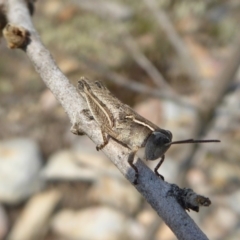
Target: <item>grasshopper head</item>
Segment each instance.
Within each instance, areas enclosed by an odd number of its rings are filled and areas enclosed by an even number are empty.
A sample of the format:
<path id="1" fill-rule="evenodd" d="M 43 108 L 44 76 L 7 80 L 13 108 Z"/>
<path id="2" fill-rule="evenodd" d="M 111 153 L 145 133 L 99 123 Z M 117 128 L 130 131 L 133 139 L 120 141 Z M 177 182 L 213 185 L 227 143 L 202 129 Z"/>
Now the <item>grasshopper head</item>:
<path id="1" fill-rule="evenodd" d="M 82 78 L 78 81 L 78 89 L 82 91 L 89 90 L 90 88 L 89 84 L 87 82 L 84 77 L 80 77 Z"/>
<path id="2" fill-rule="evenodd" d="M 216 142 L 220 142 L 220 140 L 213 139 L 203 140 L 199 140 L 189 139 L 177 141 L 172 141 L 172 134 L 171 132 L 167 130 L 166 130 L 161 129 L 154 131 L 149 137 L 146 142 L 145 149 L 145 156 L 147 160 L 154 160 L 163 156 L 170 146 L 174 144 L 178 144 L 195 143 L 205 143 Z"/>
<path id="3" fill-rule="evenodd" d="M 167 130 L 159 129 L 159 130 L 152 132 L 152 133 L 147 140 L 145 147 L 145 156 L 147 160 L 154 160 L 163 156 L 170 146 L 171 146 L 172 134 L 171 132 Z"/>

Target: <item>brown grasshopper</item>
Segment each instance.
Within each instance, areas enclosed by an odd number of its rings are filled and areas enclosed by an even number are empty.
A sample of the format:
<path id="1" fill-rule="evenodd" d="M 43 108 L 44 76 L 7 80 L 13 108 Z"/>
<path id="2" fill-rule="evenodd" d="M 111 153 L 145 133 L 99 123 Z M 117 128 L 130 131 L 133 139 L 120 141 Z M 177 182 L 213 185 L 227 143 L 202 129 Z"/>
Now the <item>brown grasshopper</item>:
<path id="1" fill-rule="evenodd" d="M 97 146 L 98 151 L 108 144 L 109 138 L 111 138 L 122 144 L 132 150 L 131 154 L 129 155 L 128 162 L 135 171 L 135 177 L 134 184 L 137 184 L 139 173 L 137 168 L 133 163 L 135 155 L 139 148 L 145 147 L 145 156 L 146 160 L 155 160 L 159 158 L 161 159 L 154 169 L 155 174 L 163 179 L 165 179 L 157 172 L 163 162 L 165 157 L 164 154 L 172 144 L 194 143 L 221 142 L 218 140 L 198 140 L 190 139 L 172 142 L 172 134 L 170 131 L 162 129 L 138 114 L 131 108 L 127 105 L 124 104 L 114 96 L 111 93 L 108 89 L 99 82 L 92 82 L 83 77 L 78 82 L 78 90 L 79 92 L 87 102 L 90 113 L 101 129 L 103 139 L 103 143 Z M 73 128 L 73 132 L 77 135 L 78 130 L 75 125 Z"/>

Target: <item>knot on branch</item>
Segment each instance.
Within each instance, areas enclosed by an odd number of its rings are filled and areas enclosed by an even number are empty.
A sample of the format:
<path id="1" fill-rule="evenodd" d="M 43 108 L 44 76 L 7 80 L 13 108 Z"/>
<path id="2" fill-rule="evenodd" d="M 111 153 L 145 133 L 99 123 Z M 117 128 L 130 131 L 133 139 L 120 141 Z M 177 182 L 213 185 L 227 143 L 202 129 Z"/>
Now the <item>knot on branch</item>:
<path id="1" fill-rule="evenodd" d="M 0 38 L 2 35 L 2 31 L 6 25 L 7 23 L 7 19 L 6 18 L 4 6 L 0 5 Z"/>
<path id="2" fill-rule="evenodd" d="M 184 209 L 189 211 L 192 210 L 198 212 L 199 212 L 199 207 L 204 206 L 209 206 L 211 203 L 210 199 L 206 197 L 199 195 L 192 190 L 193 189 L 185 188 L 181 189 L 176 185 L 175 184 L 171 184 L 171 188 L 167 194 L 167 196 L 171 196 L 175 197 L 177 201 Z"/>
<path id="3" fill-rule="evenodd" d="M 3 30 L 3 34 L 7 42 L 9 48 L 13 49 L 16 48 L 20 48 L 25 49 L 28 44 L 30 41 L 30 35 L 29 31 L 22 27 L 11 24 L 8 23 Z"/>

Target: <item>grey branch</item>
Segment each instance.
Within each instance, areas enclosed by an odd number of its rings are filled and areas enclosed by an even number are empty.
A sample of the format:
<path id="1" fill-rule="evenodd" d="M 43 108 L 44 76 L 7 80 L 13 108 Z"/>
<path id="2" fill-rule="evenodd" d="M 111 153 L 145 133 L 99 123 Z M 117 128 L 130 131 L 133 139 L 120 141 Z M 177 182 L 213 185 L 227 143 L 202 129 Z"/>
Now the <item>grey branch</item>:
<path id="1" fill-rule="evenodd" d="M 75 124 L 76 116 L 81 123 L 87 134 L 96 144 L 102 142 L 100 130 L 95 121 L 89 121 L 83 114 L 79 114 L 82 110 L 86 108 L 86 104 L 77 92 L 74 86 L 73 87 L 57 66 L 48 50 L 44 47 L 32 23 L 26 4 L 24 0 L 7 0 L 7 16 L 8 22 L 15 26 L 19 26 L 27 30 L 30 38 L 27 45 L 23 48 L 32 63 L 44 82 L 62 105 L 69 117 L 71 122 Z M 181 203 L 174 190 L 174 186 L 158 178 L 139 158 L 136 164 L 140 174 L 136 188 L 152 206 L 180 240 L 206 240 L 207 238 L 190 217 L 179 203 Z M 107 146 L 103 150 L 104 152 L 119 169 L 126 178 L 132 182 L 136 173 L 129 166 L 127 161 L 130 151 L 116 142 L 111 140 Z M 191 199 L 190 204 L 195 203 L 199 204 L 197 207 L 205 204 Z"/>

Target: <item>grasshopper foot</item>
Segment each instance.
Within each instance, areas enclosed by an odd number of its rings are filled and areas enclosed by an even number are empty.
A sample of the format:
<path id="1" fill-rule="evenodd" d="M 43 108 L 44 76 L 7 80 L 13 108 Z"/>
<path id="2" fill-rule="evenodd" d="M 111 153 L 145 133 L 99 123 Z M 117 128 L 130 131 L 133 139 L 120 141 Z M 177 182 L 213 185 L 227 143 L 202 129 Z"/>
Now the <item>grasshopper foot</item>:
<path id="1" fill-rule="evenodd" d="M 102 149 L 108 144 L 110 136 L 109 138 L 109 135 L 107 135 L 107 138 L 103 130 L 101 128 L 101 132 L 103 139 L 103 143 L 96 146 L 97 151 L 101 150 Z"/>
<path id="2" fill-rule="evenodd" d="M 134 185 L 138 185 L 138 173 L 136 173 L 135 178 L 133 182 Z"/>
<path id="3" fill-rule="evenodd" d="M 158 177 L 160 177 L 164 182 L 164 177 L 160 174 L 155 172 Z"/>
<path id="4" fill-rule="evenodd" d="M 137 185 L 138 183 L 139 172 L 137 168 L 134 164 L 133 161 L 134 161 L 134 157 L 137 151 L 138 150 L 134 150 L 134 151 L 130 153 L 128 160 L 129 165 L 134 169 L 135 173 L 135 178 L 133 182 L 134 185 Z"/>
<path id="5" fill-rule="evenodd" d="M 104 148 L 107 144 L 108 143 L 104 143 L 96 146 L 96 150 L 98 151 Z"/>
<path id="6" fill-rule="evenodd" d="M 154 170 L 155 174 L 159 177 L 164 181 L 164 177 L 160 174 L 159 175 L 158 170 L 164 161 L 165 157 L 164 154 L 155 168 Z"/>

